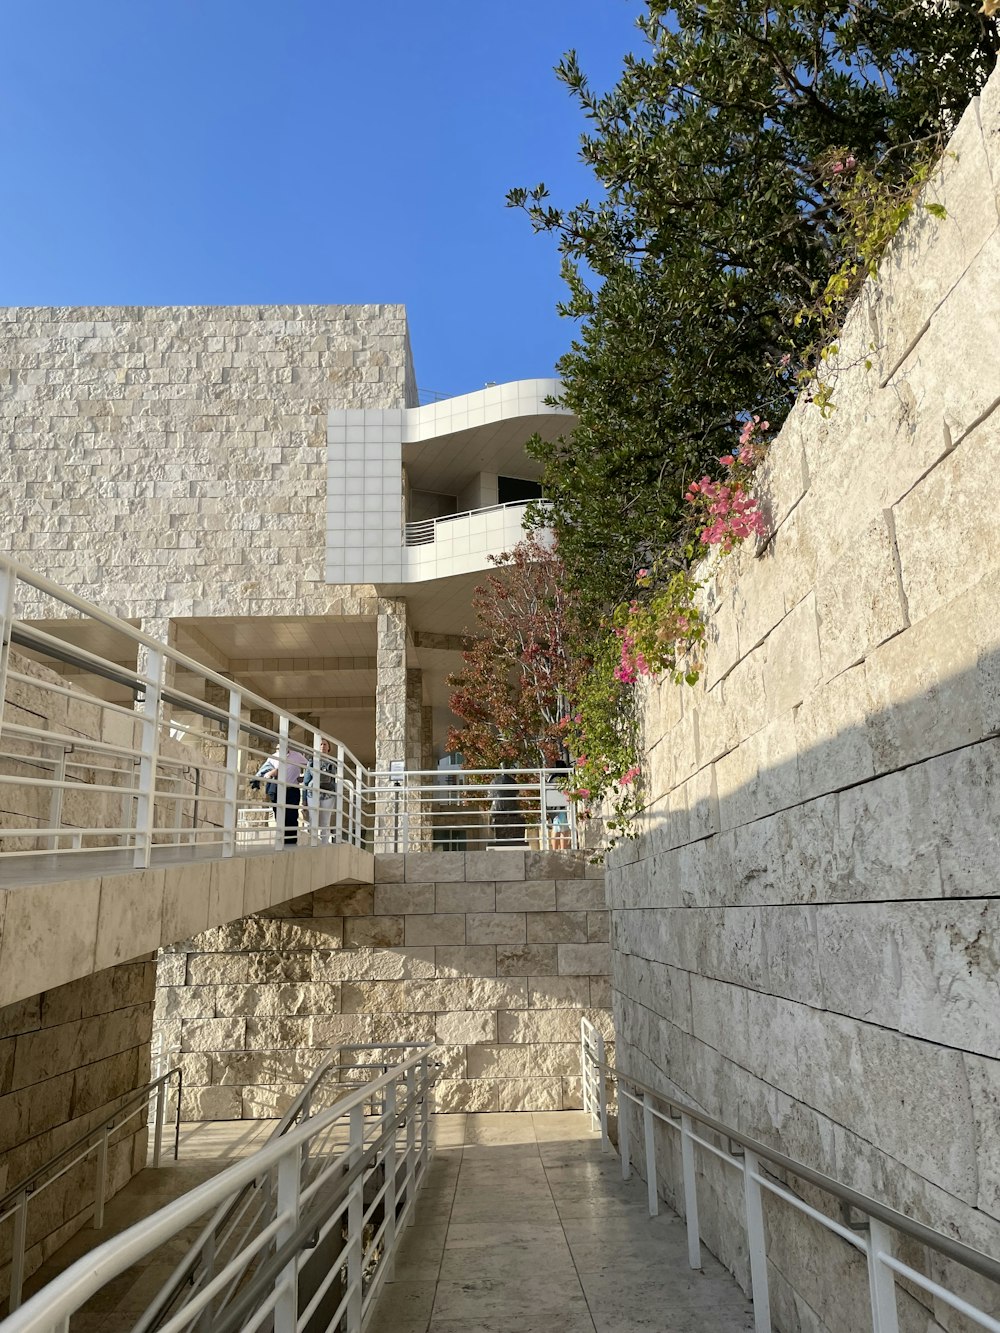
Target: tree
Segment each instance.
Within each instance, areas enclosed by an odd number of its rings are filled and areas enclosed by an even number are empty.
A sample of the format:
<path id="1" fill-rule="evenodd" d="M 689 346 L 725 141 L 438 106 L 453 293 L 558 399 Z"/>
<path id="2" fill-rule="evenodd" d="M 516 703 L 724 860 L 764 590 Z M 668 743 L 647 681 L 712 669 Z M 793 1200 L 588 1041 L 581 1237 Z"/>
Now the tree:
<path id="1" fill-rule="evenodd" d="M 512 550 L 490 559 L 499 567 L 473 594 L 472 604 L 477 617 L 479 636 L 471 648 L 463 652 L 464 670 L 449 677 L 451 709 L 465 724 L 449 733 L 449 748 L 462 753 L 468 766 L 477 768 L 555 766 L 567 763 L 566 742 L 570 707 L 584 663 L 574 648 L 575 596 L 568 591 L 562 561 L 556 549 L 544 537 L 532 532 Z"/>
<path id="2" fill-rule="evenodd" d="M 812 334 L 795 316 L 815 302 L 842 260 L 849 222 L 830 165 L 838 154 L 859 163 L 890 192 L 911 180 L 915 165 L 934 153 L 994 64 L 998 42 L 997 20 L 969 0 L 884 7 L 869 0 L 764 7 L 742 0 L 650 0 L 639 22 L 647 52 L 627 58 L 619 85 L 603 96 L 593 92 L 571 51 L 556 69 L 591 124 L 580 148 L 602 191 L 600 202 L 564 209 L 549 206 L 545 186 L 510 191 L 509 204 L 527 209 L 534 228 L 558 237 L 569 294 L 560 311 L 580 322 L 579 334 L 558 367 L 564 383 L 562 401 L 580 420 L 571 440 L 532 441 L 531 449 L 544 465 L 544 485 L 567 573 L 592 624 L 631 588 L 635 572 L 673 529 L 687 482 L 730 449 L 746 412 L 761 409 L 777 427 L 797 394 L 795 368 Z"/>

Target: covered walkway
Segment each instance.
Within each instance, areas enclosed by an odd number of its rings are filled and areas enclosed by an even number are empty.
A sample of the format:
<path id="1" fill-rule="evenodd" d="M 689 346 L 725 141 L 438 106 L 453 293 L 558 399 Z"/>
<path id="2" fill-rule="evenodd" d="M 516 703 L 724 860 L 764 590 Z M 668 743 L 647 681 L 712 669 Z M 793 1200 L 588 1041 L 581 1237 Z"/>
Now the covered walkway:
<path id="1" fill-rule="evenodd" d="M 683 1223 L 667 1211 L 650 1219 L 641 1180 L 621 1181 L 618 1157 L 603 1151 L 583 1112 L 454 1115 L 436 1118 L 437 1152 L 419 1199 L 416 1220 L 401 1248 L 393 1279 L 383 1290 L 369 1333 L 650 1333 L 742 1333 L 753 1328 L 751 1306 L 728 1273 L 706 1253 L 703 1272 L 689 1269 Z"/>

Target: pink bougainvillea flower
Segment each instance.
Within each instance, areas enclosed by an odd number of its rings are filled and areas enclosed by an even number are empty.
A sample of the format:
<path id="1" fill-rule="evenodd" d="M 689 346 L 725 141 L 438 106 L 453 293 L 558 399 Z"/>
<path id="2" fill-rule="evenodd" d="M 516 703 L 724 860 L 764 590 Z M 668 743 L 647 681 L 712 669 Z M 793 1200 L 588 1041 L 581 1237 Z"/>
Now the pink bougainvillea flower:
<path id="1" fill-rule="evenodd" d="M 729 467 L 733 466 L 736 460 L 734 456 L 730 454 L 726 454 L 721 457 L 719 461 L 725 466 Z"/>

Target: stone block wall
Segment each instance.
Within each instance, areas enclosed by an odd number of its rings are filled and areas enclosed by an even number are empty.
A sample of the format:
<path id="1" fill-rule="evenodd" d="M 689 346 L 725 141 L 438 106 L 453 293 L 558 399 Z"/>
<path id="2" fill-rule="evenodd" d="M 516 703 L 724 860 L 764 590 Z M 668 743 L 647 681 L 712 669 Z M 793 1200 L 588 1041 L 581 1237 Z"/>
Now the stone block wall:
<path id="1" fill-rule="evenodd" d="M 799 1159 L 995 1256 L 1000 1250 L 1000 994 L 998 986 L 1000 807 L 1000 516 L 990 497 L 1000 441 L 1000 204 L 1000 76 L 996 75 L 962 120 L 927 196 L 948 209 L 943 221 L 919 208 L 847 323 L 829 417 L 802 401 L 781 432 L 763 472 L 772 535 L 759 551 L 744 549 L 705 571 L 708 629 L 701 681 L 694 690 L 659 683 L 646 698 L 646 774 L 653 802 L 641 837 L 609 860 L 615 1026 L 621 1067 Z M 869 1326 L 864 1265 L 850 1248 L 770 1199 L 766 1218 L 775 1328 L 845 1333 Z M 713 1249 L 747 1282 L 740 1177 L 716 1159 L 700 1154 L 701 1215 Z M 901 1328 L 965 1328 L 953 1314 L 901 1290 Z M 680 1170 L 666 1132 L 660 1145 L 662 1189 L 674 1198 Z M 904 1257 L 940 1275 L 941 1263 L 904 1245 Z M 797 1185 L 810 1202 L 829 1208 L 829 1201 Z"/>
<path id="2" fill-rule="evenodd" d="M 104 969 L 87 977 L 0 1008 L 0 1198 L 42 1164 L 99 1124 L 133 1091 L 150 1080 L 150 1042 L 155 984 L 155 963 L 149 958 Z M 29 1275 L 88 1220 L 94 1199 L 95 1157 L 91 1156 L 34 1198 L 29 1205 L 26 1270 Z M 142 1120 L 133 1120 L 110 1140 L 108 1198 L 146 1164 L 147 1130 Z M 8 1292 L 13 1223 L 0 1223 L 0 1302 Z"/>
<path id="3" fill-rule="evenodd" d="M 440 1111 L 561 1109 L 579 1105 L 579 1021 L 586 1013 L 610 1036 L 608 923 L 602 870 L 577 853 L 504 850 L 479 853 L 425 853 L 376 855 L 375 885 L 333 885 L 174 946 L 160 956 L 156 1022 L 167 1050 L 179 1051 L 185 1079 L 184 1114 L 187 1119 L 249 1118 L 281 1114 L 325 1051 L 342 1043 L 438 1041 L 444 1050 L 436 1103 Z"/>
<path id="4" fill-rule="evenodd" d="M 17 506 L 0 516 L 0 538 L 14 556 L 115 613 L 141 618 L 150 628 L 178 616 L 325 614 L 331 604 L 323 573 L 326 539 L 326 418 L 331 402 L 348 409 L 415 406 L 416 398 L 404 308 L 398 305 L 310 306 L 25 308 L 0 310 L 0 492 L 18 496 Z"/>

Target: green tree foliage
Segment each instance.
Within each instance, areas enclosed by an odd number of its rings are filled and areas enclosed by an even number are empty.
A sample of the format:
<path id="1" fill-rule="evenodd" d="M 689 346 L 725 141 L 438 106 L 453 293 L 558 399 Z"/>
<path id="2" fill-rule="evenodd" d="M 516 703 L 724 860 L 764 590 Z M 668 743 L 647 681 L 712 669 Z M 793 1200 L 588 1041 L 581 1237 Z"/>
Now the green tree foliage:
<path id="1" fill-rule="evenodd" d="M 714 458 L 730 450 L 745 412 L 760 409 L 778 426 L 796 396 L 795 367 L 811 332 L 793 316 L 817 300 L 840 263 L 846 220 L 827 172 L 834 153 L 848 154 L 891 190 L 905 183 L 952 127 L 993 66 L 998 43 L 997 22 L 963 0 L 884 6 L 866 1 L 762 7 L 736 0 L 664 4 L 651 0 L 641 20 L 644 54 L 627 58 L 619 84 L 607 94 L 595 94 L 571 52 L 556 69 L 590 123 L 580 149 L 601 187 L 601 199 L 565 209 L 550 206 L 545 188 L 511 190 L 509 204 L 527 209 L 535 228 L 558 237 L 569 292 L 561 312 L 579 321 L 578 336 L 558 367 L 565 385 L 563 403 L 580 418 L 572 439 L 530 446 L 545 466 L 544 482 L 563 560 L 592 622 L 631 590 L 636 568 L 647 564 L 676 524 L 686 483 Z"/>

